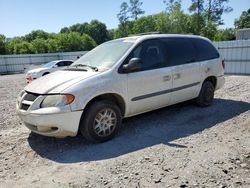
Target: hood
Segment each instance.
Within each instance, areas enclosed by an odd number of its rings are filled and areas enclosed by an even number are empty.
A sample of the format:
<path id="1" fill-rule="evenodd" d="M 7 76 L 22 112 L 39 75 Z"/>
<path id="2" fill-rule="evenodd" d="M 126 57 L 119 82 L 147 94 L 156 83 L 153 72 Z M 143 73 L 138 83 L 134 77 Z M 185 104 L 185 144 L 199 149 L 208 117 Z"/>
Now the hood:
<path id="1" fill-rule="evenodd" d="M 42 67 L 40 68 L 33 69 L 28 71 L 27 74 L 35 73 L 36 71 L 36 73 L 39 72 L 49 69 L 47 68 Z"/>
<path id="2" fill-rule="evenodd" d="M 70 82 L 71 85 L 80 81 L 91 77 L 95 75 L 100 73 L 101 72 L 83 71 L 57 71 L 55 72 L 39 78 L 33 81 L 24 88 L 24 90 L 25 90 L 32 93 L 44 94 L 53 93 L 59 93 L 66 88 L 63 87 L 63 85 L 69 85 L 66 83 Z M 59 88 L 60 86 L 60 90 Z"/>

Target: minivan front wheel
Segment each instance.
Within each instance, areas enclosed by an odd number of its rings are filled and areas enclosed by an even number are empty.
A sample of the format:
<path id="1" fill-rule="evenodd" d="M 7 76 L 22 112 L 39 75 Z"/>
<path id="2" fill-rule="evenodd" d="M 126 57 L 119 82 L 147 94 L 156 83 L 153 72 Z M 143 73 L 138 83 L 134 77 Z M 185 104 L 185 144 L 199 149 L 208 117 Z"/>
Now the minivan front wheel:
<path id="1" fill-rule="evenodd" d="M 82 116 L 80 126 L 80 131 L 83 136 L 88 140 L 93 142 L 103 142 L 109 140 L 114 137 L 119 130 L 121 125 L 122 118 L 121 113 L 119 108 L 115 103 L 108 101 L 97 101 L 90 105 Z"/>
<path id="2" fill-rule="evenodd" d="M 212 83 L 209 81 L 205 81 L 203 84 L 198 97 L 196 100 L 196 102 L 199 106 L 204 107 L 211 105 L 214 98 L 214 93 L 215 89 L 213 83 Z"/>

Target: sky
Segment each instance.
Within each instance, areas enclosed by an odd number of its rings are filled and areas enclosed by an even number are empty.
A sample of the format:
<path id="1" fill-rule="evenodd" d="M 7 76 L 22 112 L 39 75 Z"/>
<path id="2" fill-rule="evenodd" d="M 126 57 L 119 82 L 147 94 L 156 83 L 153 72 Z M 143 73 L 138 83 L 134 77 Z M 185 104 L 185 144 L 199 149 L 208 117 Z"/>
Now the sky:
<path id="1" fill-rule="evenodd" d="M 88 22 L 94 19 L 97 19 L 106 24 L 108 29 L 117 28 L 118 24 L 118 21 L 116 16 L 120 9 L 120 6 L 123 1 L 130 1 L 128 0 L 0 0 L 0 34 L 3 34 L 7 37 L 22 36 L 29 33 L 33 30 L 41 29 L 45 31 L 58 33 L 62 27 L 69 26 L 78 23 Z M 234 27 L 234 20 L 240 16 L 242 12 L 250 8 L 250 0 L 230 0 L 228 5 L 234 8 L 233 12 L 232 12 L 223 16 L 225 25 L 221 28 Z M 143 3 L 142 9 L 145 10 L 145 15 L 149 15 L 161 12 L 165 9 L 165 7 L 162 0 L 141 0 Z M 182 9 L 186 12 L 192 0 L 182 0 Z"/>

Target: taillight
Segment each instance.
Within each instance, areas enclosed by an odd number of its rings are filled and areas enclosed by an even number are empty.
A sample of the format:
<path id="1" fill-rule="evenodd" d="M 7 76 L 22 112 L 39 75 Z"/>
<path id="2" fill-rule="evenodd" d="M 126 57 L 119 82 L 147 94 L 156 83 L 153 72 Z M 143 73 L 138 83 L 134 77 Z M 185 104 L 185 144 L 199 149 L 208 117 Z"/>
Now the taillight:
<path id="1" fill-rule="evenodd" d="M 31 82 L 33 79 L 31 75 L 28 77 L 28 81 Z"/>
<path id="2" fill-rule="evenodd" d="M 222 66 L 224 70 L 225 68 L 225 60 L 223 58 L 222 62 Z"/>

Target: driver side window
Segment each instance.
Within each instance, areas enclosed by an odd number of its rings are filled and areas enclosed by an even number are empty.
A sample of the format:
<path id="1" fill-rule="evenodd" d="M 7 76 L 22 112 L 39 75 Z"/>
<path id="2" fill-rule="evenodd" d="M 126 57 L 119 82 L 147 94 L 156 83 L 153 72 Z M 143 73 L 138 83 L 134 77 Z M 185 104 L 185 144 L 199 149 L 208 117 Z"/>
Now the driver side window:
<path id="1" fill-rule="evenodd" d="M 161 51 L 161 49 L 158 40 L 149 40 L 144 42 L 143 42 L 137 47 L 133 50 L 129 57 L 129 60 L 133 58 L 140 58 L 142 63 L 142 67 L 140 71 L 147 70 L 155 69 L 159 68 L 164 67 L 164 57 Z"/>
<path id="2" fill-rule="evenodd" d="M 62 62 L 57 63 L 58 67 L 62 67 L 65 66 L 65 62 L 64 61 L 60 61 Z"/>

